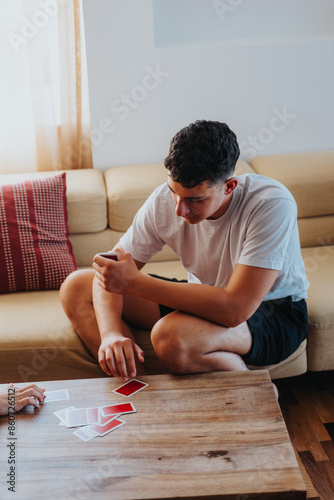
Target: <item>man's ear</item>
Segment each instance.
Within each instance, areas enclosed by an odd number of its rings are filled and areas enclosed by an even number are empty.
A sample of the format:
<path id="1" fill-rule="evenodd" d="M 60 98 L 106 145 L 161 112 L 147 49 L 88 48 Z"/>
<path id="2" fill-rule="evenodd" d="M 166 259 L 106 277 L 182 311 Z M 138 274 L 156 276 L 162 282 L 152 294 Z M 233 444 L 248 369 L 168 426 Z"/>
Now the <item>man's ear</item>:
<path id="1" fill-rule="evenodd" d="M 238 185 L 238 181 L 236 178 L 232 177 L 233 178 L 228 179 L 225 184 L 224 188 L 225 190 L 225 194 L 228 195 L 232 193 L 237 186 Z"/>

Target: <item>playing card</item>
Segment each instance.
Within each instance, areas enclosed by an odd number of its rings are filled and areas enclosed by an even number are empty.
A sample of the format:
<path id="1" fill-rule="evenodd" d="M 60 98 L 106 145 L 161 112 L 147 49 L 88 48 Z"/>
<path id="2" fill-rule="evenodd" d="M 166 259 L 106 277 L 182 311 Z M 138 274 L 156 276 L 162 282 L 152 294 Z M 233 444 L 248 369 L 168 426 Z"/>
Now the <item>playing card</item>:
<path id="1" fill-rule="evenodd" d="M 126 422 L 122 420 L 117 418 L 113 418 L 113 419 L 103 425 L 96 424 L 88 427 L 88 430 L 95 433 L 100 436 L 103 436 L 112 431 L 125 424 Z"/>
<path id="2" fill-rule="evenodd" d="M 83 408 L 79 409 L 76 409 L 67 411 L 66 416 L 67 427 L 75 427 L 85 425 L 87 425 L 87 419 L 86 410 Z"/>
<path id="3" fill-rule="evenodd" d="M 102 416 L 112 416 L 112 415 L 116 416 L 117 414 L 132 413 L 136 412 L 136 410 L 131 402 L 127 403 L 123 403 L 106 406 L 105 406 L 101 408 L 101 412 Z"/>
<path id="4" fill-rule="evenodd" d="M 44 400 L 41 402 L 44 403 L 53 402 L 70 399 L 69 398 L 69 394 L 67 389 L 61 389 L 63 390 L 49 391 L 45 392 L 44 395 Z"/>
<path id="5" fill-rule="evenodd" d="M 74 434 L 84 441 L 87 441 L 94 438 L 97 435 L 92 433 L 86 428 L 88 427 L 80 427 L 80 428 L 73 432 L 73 434 Z"/>
<path id="6" fill-rule="evenodd" d="M 103 425 L 120 416 L 122 414 L 119 414 L 103 416 L 101 412 L 100 414 L 100 419 L 99 424 L 102 425 Z"/>
<path id="7" fill-rule="evenodd" d="M 118 415 L 114 415 L 104 416 L 100 415 L 100 420 L 98 424 L 96 425 L 103 426 L 120 416 L 120 414 L 116 414 Z M 90 430 L 93 434 L 94 432 L 92 429 L 93 425 L 87 426 L 86 428 Z M 96 434 L 97 436 L 97 433 Z"/>
<path id="8" fill-rule="evenodd" d="M 136 379 L 132 379 L 116 389 L 112 391 L 123 396 L 128 397 L 134 394 L 149 385 Z"/>
<path id="9" fill-rule="evenodd" d="M 86 408 L 67 410 L 65 419 L 67 427 L 73 427 L 85 425 L 98 423 L 100 422 L 99 411 L 98 406 L 93 408 Z"/>
<path id="10" fill-rule="evenodd" d="M 54 413 L 59 419 L 60 420 L 60 424 L 59 425 L 65 426 L 67 425 L 67 421 L 66 417 L 67 411 L 75 409 L 75 407 L 73 406 L 54 412 Z"/>
<path id="11" fill-rule="evenodd" d="M 100 423 L 100 409 L 97 407 L 93 407 L 95 408 L 86 408 L 87 422 L 87 424 L 91 424 Z"/>

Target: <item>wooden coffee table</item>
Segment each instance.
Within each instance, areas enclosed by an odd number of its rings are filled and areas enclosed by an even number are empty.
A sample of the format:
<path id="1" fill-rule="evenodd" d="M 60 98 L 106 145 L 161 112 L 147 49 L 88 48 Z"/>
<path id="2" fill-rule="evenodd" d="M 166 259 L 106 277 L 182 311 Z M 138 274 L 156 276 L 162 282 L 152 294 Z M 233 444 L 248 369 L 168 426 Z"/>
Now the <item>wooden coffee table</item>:
<path id="1" fill-rule="evenodd" d="M 280 410 L 275 398 L 268 371 L 217 373 L 184 376 L 160 375 L 139 377 L 149 386 L 129 398 L 114 394 L 112 390 L 121 385 L 121 381 L 111 378 L 44 382 L 37 384 L 49 390 L 68 388 L 70 400 L 43 404 L 38 410 L 28 407 L 17 414 L 15 420 L 15 442 L 9 436 L 7 417 L 0 417 L 1 451 L 1 468 L 0 497 L 30 500 L 111 499 L 223 499 L 247 500 L 264 499 L 306 499 L 305 488 Z M 138 412 L 121 416 L 127 423 L 108 435 L 83 442 L 73 434 L 73 430 L 60 425 L 53 412 L 69 406 L 82 407 L 104 406 L 113 402 L 123 402 L 131 400 Z M 4 476 L 10 472 L 8 443 L 14 444 L 15 464 L 15 494 L 7 490 Z"/>

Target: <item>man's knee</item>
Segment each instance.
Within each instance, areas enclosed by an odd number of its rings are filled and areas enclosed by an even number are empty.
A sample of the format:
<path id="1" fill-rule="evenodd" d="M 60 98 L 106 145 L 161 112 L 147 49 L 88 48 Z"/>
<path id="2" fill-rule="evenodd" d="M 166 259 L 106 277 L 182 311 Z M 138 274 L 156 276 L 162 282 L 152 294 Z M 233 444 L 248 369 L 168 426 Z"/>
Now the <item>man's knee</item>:
<path id="1" fill-rule="evenodd" d="M 187 346 L 179 330 L 177 323 L 174 319 L 172 313 L 160 319 L 154 326 L 151 333 L 152 344 L 158 357 L 165 366 L 170 370 L 176 373 L 184 373 L 187 371 L 188 359 L 189 355 Z"/>
<path id="2" fill-rule="evenodd" d="M 92 300 L 92 283 L 94 275 L 94 271 L 90 269 L 86 270 L 79 270 L 75 271 L 66 277 L 59 290 L 60 300 L 65 311 L 68 315 L 72 314 L 76 307 L 77 303 L 87 302 L 87 300 Z"/>

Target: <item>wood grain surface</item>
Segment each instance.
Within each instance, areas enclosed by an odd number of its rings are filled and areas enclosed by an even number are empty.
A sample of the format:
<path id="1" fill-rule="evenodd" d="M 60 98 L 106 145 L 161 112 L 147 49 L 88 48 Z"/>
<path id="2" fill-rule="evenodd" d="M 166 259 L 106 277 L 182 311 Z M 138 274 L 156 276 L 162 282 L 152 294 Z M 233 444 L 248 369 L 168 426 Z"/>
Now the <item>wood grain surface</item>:
<path id="1" fill-rule="evenodd" d="M 111 391 L 122 384 L 114 378 L 46 382 L 37 384 L 49 390 L 68 388 L 70 400 L 46 403 L 35 411 L 31 406 L 18 413 L 15 420 L 16 454 L 16 493 L 8 492 L 4 477 L 10 468 L 7 463 L 8 423 L 5 416 L 0 419 L 2 475 L 0 485 L 0 498 L 5 498 L 46 500 L 95 499 L 131 500 L 146 499 L 233 499 L 237 500 L 292 499 L 306 499 L 305 487 L 267 371 L 251 372 L 217 373 L 183 376 L 163 375 L 143 376 L 139 379 L 148 382 L 149 386 L 127 399 Z M 121 416 L 127 423 L 106 436 L 83 442 L 69 429 L 60 425 L 53 412 L 69 406 L 82 407 L 102 406 L 131 400 L 138 412 Z"/>
<path id="2" fill-rule="evenodd" d="M 280 405 L 290 437 L 296 454 L 303 478 L 307 488 L 307 500 L 334 500 L 334 371 L 325 371 L 323 372 L 308 372 L 303 375 L 276 381 L 280 395 Z"/>

